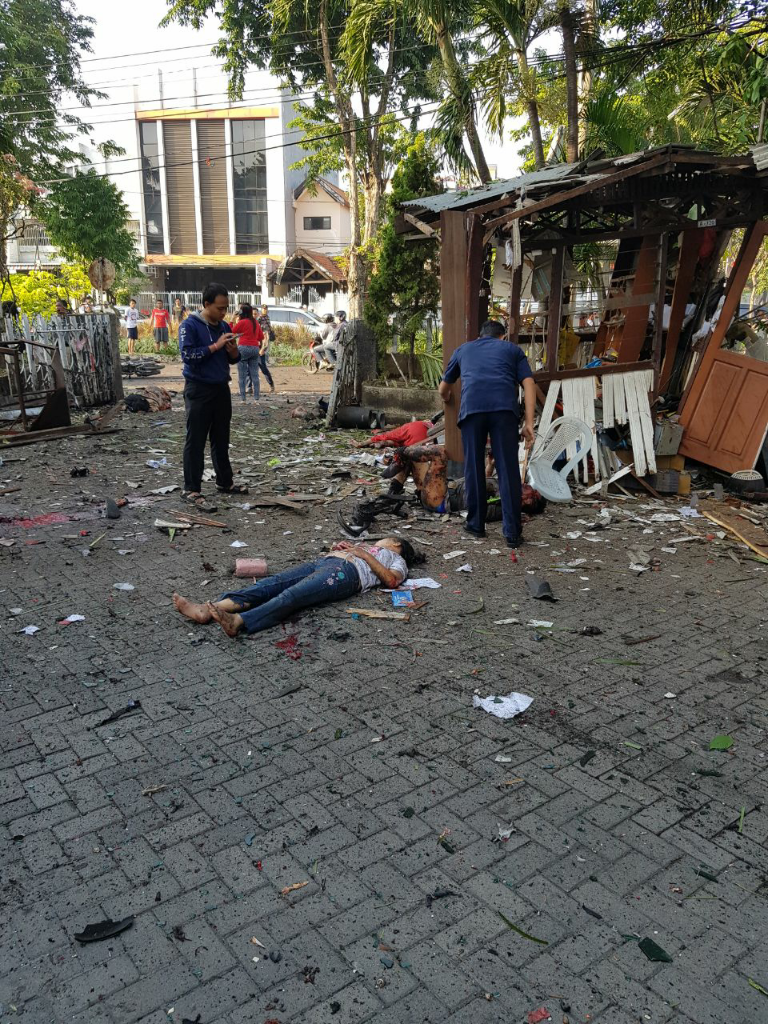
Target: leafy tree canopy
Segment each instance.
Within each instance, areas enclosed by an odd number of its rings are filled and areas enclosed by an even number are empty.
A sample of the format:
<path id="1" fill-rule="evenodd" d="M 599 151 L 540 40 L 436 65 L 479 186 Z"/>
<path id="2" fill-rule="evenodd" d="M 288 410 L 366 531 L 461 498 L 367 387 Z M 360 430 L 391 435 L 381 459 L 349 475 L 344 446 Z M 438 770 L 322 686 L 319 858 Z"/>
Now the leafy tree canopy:
<path id="1" fill-rule="evenodd" d="M 139 256 L 134 239 L 126 227 L 128 209 L 118 188 L 111 180 L 91 170 L 85 173 L 80 172 L 64 178 L 52 185 L 50 191 L 42 202 L 39 212 L 47 228 L 51 240 L 68 260 L 89 263 L 96 258 L 104 257 L 112 261 L 117 269 L 138 270 Z"/>
<path id="2" fill-rule="evenodd" d="M 88 278 L 81 265 L 63 265 L 54 272 L 44 271 L 33 271 L 28 274 L 12 274 L 0 293 L 0 300 L 14 300 L 21 312 L 31 316 L 39 314 L 49 316 L 54 313 L 56 300 L 62 298 L 67 300 L 74 309 L 81 296 L 90 293 L 92 289 Z"/>

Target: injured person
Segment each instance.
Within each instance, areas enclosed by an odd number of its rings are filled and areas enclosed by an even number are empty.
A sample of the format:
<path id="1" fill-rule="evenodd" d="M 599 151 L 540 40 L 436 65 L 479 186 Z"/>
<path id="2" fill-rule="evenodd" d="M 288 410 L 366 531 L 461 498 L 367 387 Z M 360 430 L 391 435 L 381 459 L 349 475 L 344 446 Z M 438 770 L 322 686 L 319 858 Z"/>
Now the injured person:
<path id="1" fill-rule="evenodd" d="M 411 446 L 398 450 L 397 454 L 402 470 L 391 482 L 389 494 L 394 497 L 402 492 L 404 483 L 408 476 L 412 476 L 422 505 L 426 510 L 441 513 L 462 511 L 466 509 L 463 479 L 449 480 L 447 474 L 448 457 L 444 445 L 425 444 Z M 486 521 L 500 521 L 502 517 L 498 486 L 494 473 L 493 459 L 489 456 L 486 460 L 486 495 L 488 506 Z M 523 484 L 522 511 L 530 515 L 538 514 L 546 507 L 546 500 L 530 486 Z"/>
<path id="2" fill-rule="evenodd" d="M 217 622 L 231 638 L 243 633 L 251 634 L 270 628 L 305 608 L 346 599 L 379 586 L 395 589 L 407 578 L 409 568 L 426 560 L 406 540 L 398 537 L 385 537 L 374 544 L 356 545 L 346 542 L 337 543 L 329 554 L 257 582 L 251 587 L 225 593 L 217 602 L 194 603 L 174 592 L 173 604 L 184 617 L 201 624 Z"/>

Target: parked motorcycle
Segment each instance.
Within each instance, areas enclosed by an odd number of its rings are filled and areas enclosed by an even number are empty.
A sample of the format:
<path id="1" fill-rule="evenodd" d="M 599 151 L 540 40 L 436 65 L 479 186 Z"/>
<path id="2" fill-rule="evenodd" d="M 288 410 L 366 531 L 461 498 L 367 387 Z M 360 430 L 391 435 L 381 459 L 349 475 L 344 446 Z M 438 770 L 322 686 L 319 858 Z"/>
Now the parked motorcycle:
<path id="1" fill-rule="evenodd" d="M 144 378 L 155 375 L 159 375 L 164 368 L 164 364 L 151 357 L 136 358 L 126 357 L 121 360 L 121 371 L 123 375 L 129 378 L 133 376 Z"/>

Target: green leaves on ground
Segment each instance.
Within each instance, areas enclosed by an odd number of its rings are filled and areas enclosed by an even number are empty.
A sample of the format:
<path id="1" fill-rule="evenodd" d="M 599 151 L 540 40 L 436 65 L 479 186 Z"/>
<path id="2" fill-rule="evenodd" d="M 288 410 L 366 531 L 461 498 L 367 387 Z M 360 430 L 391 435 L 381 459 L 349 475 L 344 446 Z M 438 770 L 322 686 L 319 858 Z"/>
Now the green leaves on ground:
<path id="1" fill-rule="evenodd" d="M 734 742 L 731 736 L 725 734 L 721 734 L 716 736 L 710 741 L 709 750 L 715 750 L 724 751 L 730 749 L 733 745 Z"/>

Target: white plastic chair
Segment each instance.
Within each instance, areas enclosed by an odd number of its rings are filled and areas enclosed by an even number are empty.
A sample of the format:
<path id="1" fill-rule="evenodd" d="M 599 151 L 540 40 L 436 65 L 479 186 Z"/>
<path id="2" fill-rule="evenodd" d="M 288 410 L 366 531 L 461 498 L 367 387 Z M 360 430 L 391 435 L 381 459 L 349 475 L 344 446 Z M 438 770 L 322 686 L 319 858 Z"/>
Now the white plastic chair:
<path id="1" fill-rule="evenodd" d="M 526 478 L 528 483 L 549 501 L 562 502 L 571 501 L 572 495 L 566 478 L 584 458 L 591 448 L 592 434 L 588 425 L 575 417 L 562 417 L 552 422 L 544 437 L 537 445 L 536 453 L 529 461 Z M 561 470 L 557 471 L 552 467 L 564 450 L 577 443 L 577 452 Z"/>

